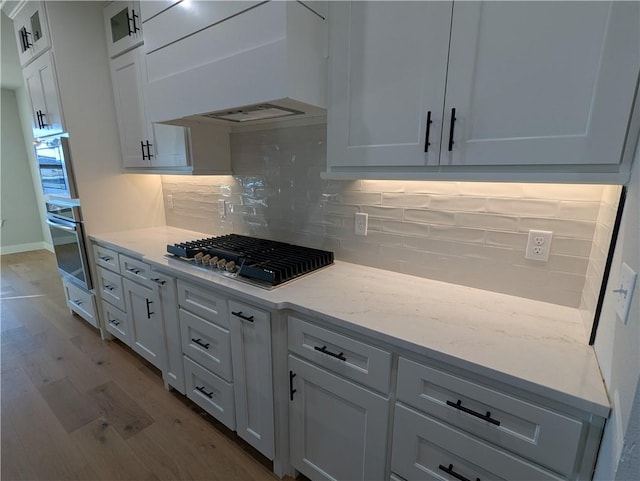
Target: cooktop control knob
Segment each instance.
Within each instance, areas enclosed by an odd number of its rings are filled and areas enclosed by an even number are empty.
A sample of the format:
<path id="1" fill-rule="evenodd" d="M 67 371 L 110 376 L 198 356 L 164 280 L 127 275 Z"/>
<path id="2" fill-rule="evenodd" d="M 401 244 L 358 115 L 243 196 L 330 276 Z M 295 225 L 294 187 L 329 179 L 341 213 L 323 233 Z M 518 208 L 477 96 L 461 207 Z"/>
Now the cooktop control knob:
<path id="1" fill-rule="evenodd" d="M 224 269 L 227 263 L 226 259 L 220 259 L 217 263 L 217 265 L 218 269 Z"/>
<path id="2" fill-rule="evenodd" d="M 229 261 L 225 266 L 226 271 L 230 272 L 232 273 L 236 271 L 236 263 L 233 261 Z"/>
<path id="3" fill-rule="evenodd" d="M 201 263 L 204 255 L 202 252 L 198 252 L 194 257 L 196 263 Z"/>
<path id="4" fill-rule="evenodd" d="M 217 263 L 219 259 L 217 256 L 213 256 L 210 260 L 209 262 L 211 267 L 216 268 L 217 268 Z"/>
<path id="5" fill-rule="evenodd" d="M 203 265 L 209 265 L 209 260 L 211 257 L 211 255 L 209 254 L 207 254 L 202 257 L 202 261 Z"/>

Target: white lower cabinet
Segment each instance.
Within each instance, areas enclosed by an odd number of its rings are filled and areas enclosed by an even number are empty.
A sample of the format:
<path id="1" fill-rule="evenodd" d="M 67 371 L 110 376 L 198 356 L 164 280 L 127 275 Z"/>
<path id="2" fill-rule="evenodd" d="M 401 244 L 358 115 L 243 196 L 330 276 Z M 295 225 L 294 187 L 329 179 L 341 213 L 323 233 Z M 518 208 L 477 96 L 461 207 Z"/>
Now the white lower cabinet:
<path id="1" fill-rule="evenodd" d="M 563 478 L 505 452 L 445 424 L 402 405 L 397 403 L 395 411 L 392 456 L 392 471 L 409 480 L 433 479 L 446 480 L 509 480 L 530 481 L 559 480 Z"/>
<path id="2" fill-rule="evenodd" d="M 164 365 L 162 311 L 158 296 L 154 290 L 136 283 L 128 279 L 123 279 L 126 304 L 130 322 L 130 345 L 133 350 L 158 368 L 163 369 Z"/>
<path id="3" fill-rule="evenodd" d="M 229 300 L 231 347 L 233 369 L 236 415 L 236 430 L 239 436 L 248 442 L 269 459 L 274 459 L 275 453 L 274 426 L 274 411 L 271 344 L 271 329 L 269 313 L 245 304 Z"/>
<path id="4" fill-rule="evenodd" d="M 123 311 L 113 306 L 104 300 L 102 300 L 102 309 L 105 328 L 108 332 L 126 344 L 130 346 L 129 321 L 126 312 Z"/>
<path id="5" fill-rule="evenodd" d="M 186 386 L 186 395 L 197 404 L 212 415 L 230 429 L 235 429 L 235 417 L 233 387 L 232 383 L 226 381 L 185 356 L 184 359 L 184 366 Z"/>
<path id="6" fill-rule="evenodd" d="M 289 354 L 290 398 L 289 408 L 290 446 L 291 465 L 311 479 L 334 480 L 382 480 L 385 476 L 388 433 L 389 399 Z"/>
<path id="7" fill-rule="evenodd" d="M 62 279 L 67 305 L 71 311 L 76 313 L 94 327 L 98 327 L 98 319 L 96 315 L 96 310 L 94 302 L 94 294 L 91 292 L 77 286 L 70 281 L 63 277 Z"/>

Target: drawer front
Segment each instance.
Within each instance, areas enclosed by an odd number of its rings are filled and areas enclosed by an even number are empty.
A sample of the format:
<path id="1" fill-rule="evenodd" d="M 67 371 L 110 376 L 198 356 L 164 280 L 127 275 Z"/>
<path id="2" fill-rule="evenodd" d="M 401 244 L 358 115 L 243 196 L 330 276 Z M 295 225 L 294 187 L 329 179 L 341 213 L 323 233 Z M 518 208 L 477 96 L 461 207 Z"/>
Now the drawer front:
<path id="1" fill-rule="evenodd" d="M 98 322 L 94 300 L 94 295 L 90 292 L 84 290 L 76 286 L 67 280 L 63 280 L 63 284 L 68 307 L 79 315 L 93 326 L 98 328 Z"/>
<path id="2" fill-rule="evenodd" d="M 149 288 L 153 288 L 155 284 L 150 278 L 153 277 L 150 266 L 139 260 L 121 254 L 119 255 L 120 271 L 122 275 Z"/>
<path id="3" fill-rule="evenodd" d="M 564 415 L 513 397 L 442 371 L 400 358 L 398 369 L 397 399 L 401 401 L 495 444 L 510 450 L 568 476 L 573 470 L 582 429 L 582 422 Z M 491 421 L 487 420 L 487 412 Z"/>
<path id="4" fill-rule="evenodd" d="M 301 356 L 325 367 L 339 374 L 384 393 L 389 393 L 391 366 L 391 353 L 333 332 L 293 317 L 289 317 L 288 326 L 288 344 L 289 350 Z"/>
<path id="5" fill-rule="evenodd" d="M 194 286 L 184 281 L 178 280 L 178 296 L 179 306 L 201 317 L 206 320 L 228 329 L 229 325 L 227 298 L 218 295 L 213 291 Z"/>
<path id="6" fill-rule="evenodd" d="M 188 312 L 183 309 L 179 309 L 180 328 L 183 353 L 199 363 L 209 370 L 227 380 L 232 381 L 231 347 L 229 331 Z"/>
<path id="7" fill-rule="evenodd" d="M 120 272 L 119 255 L 116 251 L 98 245 L 94 245 L 93 248 L 94 252 L 94 256 L 96 265 L 110 270 L 118 273 Z"/>
<path id="8" fill-rule="evenodd" d="M 197 404 L 229 428 L 235 430 L 235 412 L 233 390 L 233 385 L 227 382 L 185 356 L 184 363 L 187 396 Z"/>
<path id="9" fill-rule="evenodd" d="M 456 481 L 460 479 L 477 480 L 514 480 L 525 481 L 560 480 L 561 478 L 536 466 L 482 442 L 464 433 L 401 405 L 396 404 L 392 453 L 392 471 L 406 479 L 432 479 Z"/>
<path id="10" fill-rule="evenodd" d="M 228 301 L 230 316 L 238 319 L 244 322 L 259 322 L 257 323 L 269 322 L 270 316 L 268 312 L 262 310 L 249 305 L 232 300 Z"/>
<path id="11" fill-rule="evenodd" d="M 97 268 L 99 290 L 101 299 L 108 302 L 112 305 L 123 311 L 126 311 L 123 287 L 122 277 L 118 274 L 100 267 Z"/>
<path id="12" fill-rule="evenodd" d="M 130 346 L 129 321 L 127 315 L 125 312 L 102 300 L 102 311 L 106 330 L 114 336 L 126 344 Z"/>

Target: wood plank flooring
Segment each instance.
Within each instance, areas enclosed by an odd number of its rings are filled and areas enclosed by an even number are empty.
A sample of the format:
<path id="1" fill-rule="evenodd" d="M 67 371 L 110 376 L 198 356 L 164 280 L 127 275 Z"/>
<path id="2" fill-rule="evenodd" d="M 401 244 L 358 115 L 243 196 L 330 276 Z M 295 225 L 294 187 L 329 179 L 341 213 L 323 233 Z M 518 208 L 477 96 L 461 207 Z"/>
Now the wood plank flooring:
<path id="1" fill-rule="evenodd" d="M 236 435 L 181 395 L 164 390 L 160 372 L 117 341 L 102 341 L 97 331 L 68 311 L 53 255 L 46 250 L 0 256 L 1 420 L 1 480 L 190 480 L 249 481 L 276 480 L 269 462 Z"/>

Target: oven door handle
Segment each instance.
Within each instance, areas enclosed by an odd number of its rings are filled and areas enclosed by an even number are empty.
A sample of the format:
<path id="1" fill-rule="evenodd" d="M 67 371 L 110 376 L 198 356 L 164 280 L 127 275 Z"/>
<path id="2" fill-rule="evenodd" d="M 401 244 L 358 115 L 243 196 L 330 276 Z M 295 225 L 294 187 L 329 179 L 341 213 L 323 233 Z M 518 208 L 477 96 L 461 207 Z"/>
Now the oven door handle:
<path id="1" fill-rule="evenodd" d="M 69 224 L 58 222 L 53 221 L 47 217 L 46 221 L 50 226 L 62 229 L 71 232 L 77 232 L 77 227 L 73 224 Z"/>

